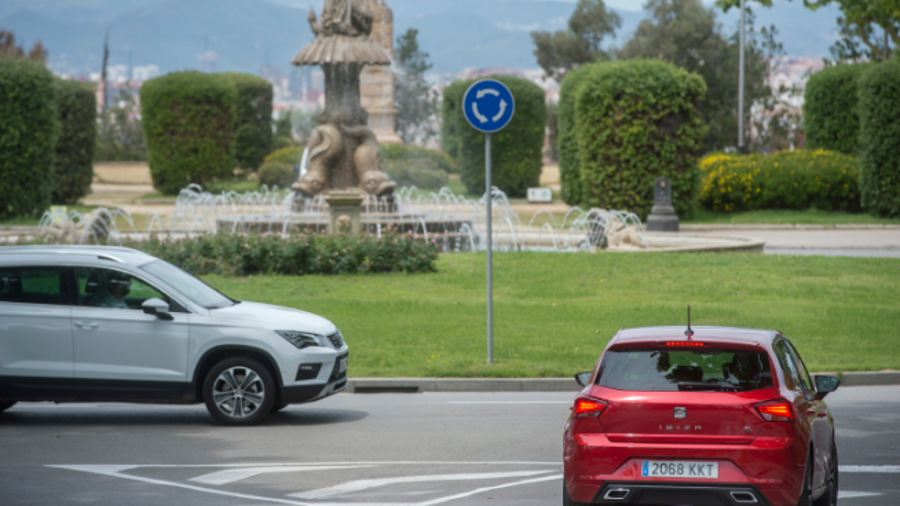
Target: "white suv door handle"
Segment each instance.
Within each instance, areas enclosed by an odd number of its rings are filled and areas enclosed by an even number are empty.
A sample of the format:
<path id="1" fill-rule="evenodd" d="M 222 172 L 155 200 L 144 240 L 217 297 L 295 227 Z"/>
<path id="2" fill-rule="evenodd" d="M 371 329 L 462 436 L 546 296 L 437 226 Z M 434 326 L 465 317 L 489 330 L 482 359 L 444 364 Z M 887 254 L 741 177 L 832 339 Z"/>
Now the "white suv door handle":
<path id="1" fill-rule="evenodd" d="M 73 323 L 77 327 L 85 329 L 95 329 L 99 327 L 98 323 L 92 322 L 85 322 L 77 321 Z"/>

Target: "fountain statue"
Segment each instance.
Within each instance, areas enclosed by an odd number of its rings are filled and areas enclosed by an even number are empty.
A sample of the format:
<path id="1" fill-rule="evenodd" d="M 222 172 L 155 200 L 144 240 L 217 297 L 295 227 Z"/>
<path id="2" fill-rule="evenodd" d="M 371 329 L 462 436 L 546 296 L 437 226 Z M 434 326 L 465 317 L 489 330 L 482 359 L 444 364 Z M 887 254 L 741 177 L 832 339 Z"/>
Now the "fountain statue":
<path id="1" fill-rule="evenodd" d="M 291 187 L 301 197 L 308 198 L 323 194 L 350 191 L 376 197 L 391 196 L 397 185 L 378 169 L 378 144 L 375 134 L 367 127 L 368 113 L 360 106 L 360 73 L 364 65 L 390 65 L 391 59 L 381 47 L 369 38 L 373 22 L 373 12 L 364 7 L 363 0 L 325 0 L 320 21 L 312 9 L 309 14 L 309 21 L 316 38 L 298 52 L 292 61 L 293 65 L 320 65 L 325 76 L 326 107 L 319 117 L 319 125 L 311 134 L 308 145 L 307 172 Z"/>

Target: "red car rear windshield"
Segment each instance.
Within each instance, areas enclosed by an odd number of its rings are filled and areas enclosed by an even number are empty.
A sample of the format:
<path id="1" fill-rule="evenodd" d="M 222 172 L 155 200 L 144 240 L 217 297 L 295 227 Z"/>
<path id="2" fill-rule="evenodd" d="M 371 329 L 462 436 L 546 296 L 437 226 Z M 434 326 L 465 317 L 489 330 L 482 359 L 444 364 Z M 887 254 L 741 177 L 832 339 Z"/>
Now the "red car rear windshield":
<path id="1" fill-rule="evenodd" d="M 741 392 L 773 387 L 770 364 L 767 354 L 763 352 L 721 349 L 685 350 L 658 350 L 636 349 L 632 350 L 608 350 L 603 360 L 597 379 L 597 385 L 618 390 L 631 391 L 706 391 Z"/>

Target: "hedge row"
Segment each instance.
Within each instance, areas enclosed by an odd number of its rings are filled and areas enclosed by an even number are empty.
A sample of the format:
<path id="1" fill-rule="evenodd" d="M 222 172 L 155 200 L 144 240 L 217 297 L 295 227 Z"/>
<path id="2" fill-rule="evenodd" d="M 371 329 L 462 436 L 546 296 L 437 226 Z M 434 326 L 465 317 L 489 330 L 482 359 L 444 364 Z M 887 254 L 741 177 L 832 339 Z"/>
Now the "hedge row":
<path id="1" fill-rule="evenodd" d="M 861 190 L 862 206 L 881 215 L 893 217 L 900 216 L 900 60 L 895 58 L 886 63 L 875 65 L 861 76 L 859 83 L 860 148 L 862 165 Z"/>
<path id="2" fill-rule="evenodd" d="M 577 92 L 590 75 L 592 66 L 583 66 L 568 73 L 562 83 L 560 89 L 558 112 L 557 150 L 559 159 L 558 165 L 560 173 L 561 195 L 564 202 L 576 207 L 582 203 L 581 182 L 578 155 L 578 147 L 575 124 L 576 118 L 576 102 Z"/>
<path id="3" fill-rule="evenodd" d="M 379 145 L 379 160 L 381 164 L 388 163 L 394 164 L 408 162 L 416 162 L 419 160 L 428 160 L 437 168 L 448 174 L 458 173 L 458 168 L 456 163 L 451 156 L 444 152 L 411 145 L 393 144 Z"/>
<path id="4" fill-rule="evenodd" d="M 49 207 L 54 186 L 53 180 L 54 162 L 59 126 L 55 101 L 54 77 L 42 62 L 25 59 L 0 58 L 0 220 L 20 216 L 38 216 Z"/>
<path id="5" fill-rule="evenodd" d="M 330 274 L 353 274 L 371 272 L 398 272 L 415 273 L 434 272 L 438 254 L 433 244 L 417 241 L 410 237 L 391 234 L 377 238 L 370 236 L 346 236 L 294 235 L 283 238 L 279 236 L 245 236 L 221 233 L 187 239 L 162 241 L 155 237 L 145 241 L 127 241 L 125 245 L 145 252 L 174 264 L 195 275 L 216 273 L 230 275 L 274 274 L 289 275 Z"/>
<path id="6" fill-rule="evenodd" d="M 538 185 L 543 165 L 542 152 L 546 121 L 545 93 L 539 86 L 524 79 L 508 76 L 490 76 L 508 86 L 515 99 L 515 113 L 509 125 L 501 131 L 492 135 L 492 184 L 504 191 L 511 197 L 523 197 L 527 192 L 527 188 Z M 484 135 L 470 126 L 466 120 L 462 106 L 462 100 L 467 90 L 477 80 L 455 81 L 445 88 L 442 113 L 441 143 L 443 151 L 452 157 L 459 168 L 462 182 L 470 193 L 483 194 L 485 190 L 485 152 Z"/>
<path id="7" fill-rule="evenodd" d="M 631 60 L 599 63 L 585 66 L 567 76 L 563 84 L 566 91 L 566 102 L 560 104 L 560 159 L 566 183 L 566 196 L 582 206 L 631 211 L 646 219 L 653 205 L 653 185 L 657 177 L 664 176 L 671 180 L 672 201 L 677 213 L 686 219 L 693 215 L 698 187 L 699 173 L 697 161 L 707 129 L 697 109 L 706 91 L 705 83 L 699 76 L 658 60 Z"/>
<path id="8" fill-rule="evenodd" d="M 234 83 L 237 94 L 237 102 L 236 107 L 237 117 L 234 134 L 235 150 L 235 158 L 238 166 L 244 169 L 255 170 L 260 167 L 265 157 L 271 150 L 273 133 L 272 128 L 273 91 L 272 84 L 262 78 L 248 74 L 236 73 L 225 73 L 221 76 Z"/>
<path id="9" fill-rule="evenodd" d="M 744 211 L 758 209 L 807 209 L 814 206 L 819 210 L 856 212 L 860 210 L 859 161 L 856 157 L 819 149 L 777 153 L 769 156 L 759 155 L 746 156 L 714 154 L 703 159 L 700 164 L 703 175 L 700 193 L 700 202 L 708 209 L 719 212 Z"/>
<path id="10" fill-rule="evenodd" d="M 93 175 L 93 162 L 97 131 L 97 108 L 94 88 L 91 84 L 70 80 L 55 79 L 55 92 L 60 131 L 56 146 L 52 198 L 53 204 L 76 204 L 78 200 L 89 193 Z"/>
<path id="11" fill-rule="evenodd" d="M 811 76 L 806 86 L 803 110 L 807 149 L 822 149 L 840 152 L 849 155 L 857 156 L 859 148 L 859 112 L 857 107 L 859 79 L 865 71 L 871 68 L 873 64 L 861 63 L 857 64 L 843 64 L 823 69 Z"/>

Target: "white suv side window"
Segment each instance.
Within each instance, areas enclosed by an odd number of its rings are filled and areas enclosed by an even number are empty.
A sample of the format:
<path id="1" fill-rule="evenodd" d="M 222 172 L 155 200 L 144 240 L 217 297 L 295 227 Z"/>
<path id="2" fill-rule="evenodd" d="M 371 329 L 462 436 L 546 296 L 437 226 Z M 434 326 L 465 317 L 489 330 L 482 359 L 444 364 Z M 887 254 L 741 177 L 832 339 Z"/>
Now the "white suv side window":
<path id="1" fill-rule="evenodd" d="M 69 305 L 67 294 L 66 296 L 64 269 L 57 267 L 8 267 L 0 269 L 0 302 L 11 302 L 31 304 L 64 305 Z"/>
<path id="2" fill-rule="evenodd" d="M 171 312 L 185 312 L 180 306 L 160 291 L 138 278 L 123 272 L 108 269 L 98 268 L 79 267 L 75 269 L 76 274 L 78 306 L 124 309 L 141 310 L 141 306 L 147 299 L 156 298 L 169 302 Z"/>

